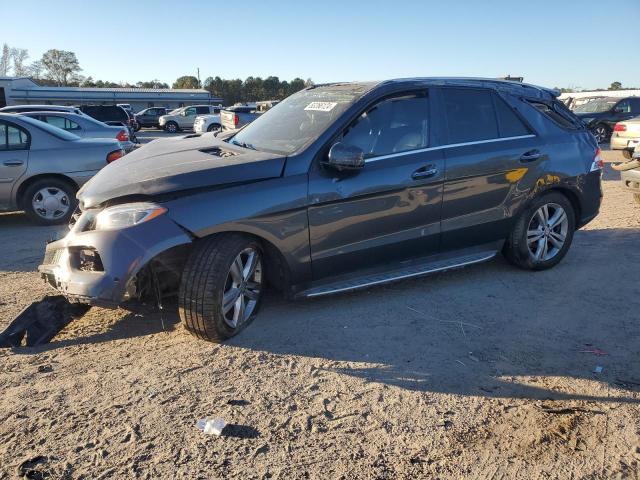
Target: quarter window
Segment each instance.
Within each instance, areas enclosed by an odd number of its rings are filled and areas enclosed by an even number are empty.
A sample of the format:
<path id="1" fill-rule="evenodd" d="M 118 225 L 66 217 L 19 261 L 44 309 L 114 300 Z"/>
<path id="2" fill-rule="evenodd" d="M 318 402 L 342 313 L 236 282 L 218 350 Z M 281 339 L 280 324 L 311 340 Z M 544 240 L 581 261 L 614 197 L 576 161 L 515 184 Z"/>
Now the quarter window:
<path id="1" fill-rule="evenodd" d="M 529 134 L 530 132 L 514 111 L 507 105 L 505 101 L 498 96 L 494 94 L 494 97 L 499 127 L 500 137 L 502 138 L 520 136 Z"/>
<path id="2" fill-rule="evenodd" d="M 629 100 L 625 100 L 620 102 L 615 106 L 615 110 L 618 112 L 627 113 L 631 113 L 631 106 Z"/>
<path id="3" fill-rule="evenodd" d="M 200 115 L 201 114 L 209 114 L 210 112 L 210 111 L 209 107 L 196 107 L 196 113 Z"/>
<path id="4" fill-rule="evenodd" d="M 500 138 L 492 98 L 492 93 L 488 90 L 445 88 L 443 93 L 449 138 L 449 143 L 455 144 Z"/>
<path id="5" fill-rule="evenodd" d="M 365 158 L 369 158 L 428 147 L 428 98 L 425 92 L 416 94 L 404 95 L 383 100 L 359 116 L 344 133 L 342 143 L 360 148 L 364 153 Z"/>
<path id="6" fill-rule="evenodd" d="M 0 123 L 0 150 L 23 150 L 28 148 L 29 142 L 29 138 L 27 132 L 17 127 L 3 123 Z"/>

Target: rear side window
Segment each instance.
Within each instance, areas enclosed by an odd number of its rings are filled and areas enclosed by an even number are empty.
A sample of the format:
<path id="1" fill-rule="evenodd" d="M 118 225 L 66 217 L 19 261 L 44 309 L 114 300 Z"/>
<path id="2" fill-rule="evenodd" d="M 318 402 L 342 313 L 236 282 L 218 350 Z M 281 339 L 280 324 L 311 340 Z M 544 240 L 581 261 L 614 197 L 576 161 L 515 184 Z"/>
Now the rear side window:
<path id="1" fill-rule="evenodd" d="M 210 112 L 210 111 L 209 107 L 196 107 L 196 113 L 199 114 L 209 114 Z"/>
<path id="2" fill-rule="evenodd" d="M 80 130 L 80 126 L 76 123 L 66 118 L 57 116 L 44 116 L 44 120 L 48 123 L 59 128 L 69 131 L 70 130 Z"/>
<path id="3" fill-rule="evenodd" d="M 20 128 L 4 123 L 0 123 L 0 151 L 5 150 L 23 150 L 28 148 L 29 140 L 28 133 Z"/>
<path id="4" fill-rule="evenodd" d="M 558 125 L 563 128 L 571 130 L 580 130 L 584 128 L 582 121 L 571 112 L 567 108 L 564 104 L 556 100 L 551 102 L 547 102 L 532 100 L 528 100 L 528 102 L 544 115 Z"/>
<path id="5" fill-rule="evenodd" d="M 526 135 L 531 133 L 530 131 L 509 105 L 501 98 L 497 95 L 494 95 L 495 104 L 499 127 L 500 136 L 501 138 L 514 137 Z"/>
<path id="6" fill-rule="evenodd" d="M 492 98 L 492 94 L 489 90 L 454 88 L 444 88 L 443 93 L 449 137 L 449 143 L 455 144 L 500 138 Z"/>

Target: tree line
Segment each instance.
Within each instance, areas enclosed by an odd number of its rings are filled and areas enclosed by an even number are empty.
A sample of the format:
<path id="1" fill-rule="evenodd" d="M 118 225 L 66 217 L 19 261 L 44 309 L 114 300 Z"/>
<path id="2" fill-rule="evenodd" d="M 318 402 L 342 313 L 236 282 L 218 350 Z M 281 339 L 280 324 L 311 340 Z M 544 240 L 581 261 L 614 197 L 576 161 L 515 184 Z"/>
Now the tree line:
<path id="1" fill-rule="evenodd" d="M 74 52 L 54 49 L 47 50 L 41 58 L 28 64 L 29 55 L 26 49 L 11 47 L 4 43 L 0 57 L 0 76 L 27 76 L 32 78 L 39 84 L 45 86 L 67 86 L 109 88 L 169 88 L 168 84 L 158 80 L 142 81 L 135 83 L 94 80 L 92 76 L 81 76 L 82 69 Z M 262 100 L 280 100 L 312 84 L 311 79 L 304 80 L 297 78 L 290 81 L 282 80 L 275 76 L 264 78 L 251 76 L 245 79 L 223 79 L 219 77 L 207 77 L 202 84 L 196 76 L 186 75 L 178 78 L 171 86 L 175 89 L 191 89 L 204 88 L 214 96 L 223 99 L 224 104 L 229 105 L 239 102 L 250 102 Z"/>

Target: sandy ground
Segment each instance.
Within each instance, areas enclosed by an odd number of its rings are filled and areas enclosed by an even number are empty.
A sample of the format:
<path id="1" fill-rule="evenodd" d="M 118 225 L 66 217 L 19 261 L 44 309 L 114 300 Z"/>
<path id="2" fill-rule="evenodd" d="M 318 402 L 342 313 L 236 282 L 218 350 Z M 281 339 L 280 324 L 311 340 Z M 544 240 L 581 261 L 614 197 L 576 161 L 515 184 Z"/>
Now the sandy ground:
<path id="1" fill-rule="evenodd" d="M 228 343 L 217 345 L 200 342 L 183 330 L 174 315 L 140 314 L 94 308 L 44 347 L 0 350 L 0 478 L 13 478 L 29 472 L 33 478 L 214 478 L 564 478 L 639 478 L 640 474 L 640 274 L 640 208 L 620 185 L 618 174 L 607 167 L 604 202 L 599 218 L 575 235 L 574 244 L 564 261 L 550 272 L 530 273 L 512 268 L 499 258 L 483 265 L 344 295 L 290 303 L 270 295 L 253 325 Z M 44 241 L 58 230 L 31 226 L 21 213 L 0 215 L 3 249 L 0 259 L 0 328 L 25 306 L 49 292 L 33 271 L 41 259 Z M 205 436 L 195 428 L 197 419 L 222 415 L 229 425 L 221 437 Z M 608 161 L 622 159 L 617 153 L 605 152 Z"/>

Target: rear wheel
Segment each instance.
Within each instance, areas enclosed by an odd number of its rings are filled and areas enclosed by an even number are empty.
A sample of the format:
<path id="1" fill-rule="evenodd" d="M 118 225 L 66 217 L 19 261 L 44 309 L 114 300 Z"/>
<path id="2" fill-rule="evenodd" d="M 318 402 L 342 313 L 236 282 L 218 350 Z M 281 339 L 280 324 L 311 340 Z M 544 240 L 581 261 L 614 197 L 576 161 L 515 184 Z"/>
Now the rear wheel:
<path id="1" fill-rule="evenodd" d="M 263 292 L 264 278 L 262 249 L 258 242 L 248 237 L 237 234 L 225 234 L 202 241 L 190 255 L 184 269 L 181 281 L 179 297 L 179 314 L 185 328 L 198 337 L 209 341 L 218 342 L 236 335 L 254 319 L 259 309 Z"/>
<path id="2" fill-rule="evenodd" d="M 22 198 L 23 208 L 32 220 L 41 225 L 51 225 L 64 223 L 68 222 L 76 207 L 76 200 L 75 198 L 76 188 L 68 182 L 57 178 L 44 178 L 35 182 L 26 189 Z"/>
<path id="3" fill-rule="evenodd" d="M 605 143 L 609 141 L 610 135 L 609 130 L 606 125 L 602 124 L 598 124 L 591 130 L 596 139 L 598 143 Z"/>
<path id="4" fill-rule="evenodd" d="M 571 203 L 562 193 L 550 192 L 534 200 L 519 217 L 505 245 L 504 254 L 510 262 L 523 269 L 540 270 L 551 268 L 561 261 L 566 254 L 571 244 L 575 228 L 575 214 Z"/>
<path id="5" fill-rule="evenodd" d="M 219 124 L 212 124 L 207 128 L 207 132 L 213 132 L 218 131 L 221 129 L 221 125 Z"/>

